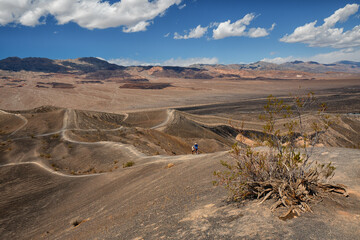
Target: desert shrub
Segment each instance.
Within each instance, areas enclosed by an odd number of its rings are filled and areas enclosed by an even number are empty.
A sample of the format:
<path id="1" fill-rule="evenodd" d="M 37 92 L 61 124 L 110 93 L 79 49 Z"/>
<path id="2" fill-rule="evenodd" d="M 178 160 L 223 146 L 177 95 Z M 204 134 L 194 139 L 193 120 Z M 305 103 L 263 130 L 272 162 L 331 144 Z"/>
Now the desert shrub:
<path id="1" fill-rule="evenodd" d="M 276 199 L 271 208 L 273 210 L 283 205 L 289 209 L 282 217 L 293 215 L 298 215 L 302 212 L 311 211 L 309 203 L 329 191 L 341 193 L 347 195 L 345 186 L 328 184 L 328 180 L 334 175 L 335 169 L 331 162 L 324 164 L 318 162 L 310 158 L 316 145 L 320 138 L 334 121 L 330 116 L 325 114 L 326 106 L 322 103 L 316 113 L 316 118 L 308 120 L 309 116 L 315 116 L 311 110 L 317 102 L 313 94 L 309 94 L 303 97 L 293 97 L 291 102 L 287 103 L 272 96 L 268 96 L 268 101 L 264 108 L 264 113 L 259 118 L 265 121 L 262 139 L 258 139 L 264 147 L 256 147 L 247 146 L 241 141 L 233 146 L 231 153 L 233 157 L 232 161 L 220 161 L 226 170 L 213 172 L 219 178 L 213 184 L 226 186 L 230 193 L 230 199 L 234 201 L 240 201 L 251 198 L 260 199 L 260 204 L 270 198 Z"/>
<path id="2" fill-rule="evenodd" d="M 50 158 L 52 157 L 51 154 L 47 153 L 40 153 L 40 157 L 49 159 Z"/>
<path id="3" fill-rule="evenodd" d="M 133 166 L 135 163 L 134 161 L 129 161 L 125 163 L 123 163 L 123 168 L 125 168 Z"/>
<path id="4" fill-rule="evenodd" d="M 57 132 L 55 135 L 54 133 L 51 137 L 51 139 L 59 139 L 60 136 Z"/>

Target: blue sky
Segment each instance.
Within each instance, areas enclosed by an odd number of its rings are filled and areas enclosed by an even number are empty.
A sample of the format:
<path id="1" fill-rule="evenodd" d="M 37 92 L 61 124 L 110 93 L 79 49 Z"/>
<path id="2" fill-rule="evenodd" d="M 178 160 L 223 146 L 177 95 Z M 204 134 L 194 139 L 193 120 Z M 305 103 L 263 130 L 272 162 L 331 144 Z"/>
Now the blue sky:
<path id="1" fill-rule="evenodd" d="M 195 63 L 219 63 L 223 64 L 255 62 L 261 60 L 278 63 L 295 60 L 314 61 L 329 63 L 344 60 L 360 61 L 360 20 L 359 1 L 328 0 L 257 1 L 223 0 L 130 0 L 114 1 L 78 0 L 0 0 L 0 59 L 11 56 L 28 57 L 45 57 L 55 59 L 64 59 L 90 56 L 99 57 L 123 65 L 157 64 L 166 65 L 187 65 Z"/>

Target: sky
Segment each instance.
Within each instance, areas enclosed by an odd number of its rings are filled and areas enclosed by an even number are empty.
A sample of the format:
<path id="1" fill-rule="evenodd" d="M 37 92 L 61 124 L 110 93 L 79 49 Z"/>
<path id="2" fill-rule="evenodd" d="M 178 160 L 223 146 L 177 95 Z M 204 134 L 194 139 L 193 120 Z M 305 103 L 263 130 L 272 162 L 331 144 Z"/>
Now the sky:
<path id="1" fill-rule="evenodd" d="M 360 1 L 332 0 L 280 0 L 264 1 L 220 0 L 124 0 L 120 1 L 82 0 L 0 0 L 0 59 L 13 56 L 23 57 L 44 57 L 54 59 L 67 59 L 92 56 L 122 65 L 171 65 L 186 66 L 197 63 L 212 64 L 234 64 L 264 61 L 279 63 L 297 60 L 330 63 L 343 60 L 360 61 Z"/>

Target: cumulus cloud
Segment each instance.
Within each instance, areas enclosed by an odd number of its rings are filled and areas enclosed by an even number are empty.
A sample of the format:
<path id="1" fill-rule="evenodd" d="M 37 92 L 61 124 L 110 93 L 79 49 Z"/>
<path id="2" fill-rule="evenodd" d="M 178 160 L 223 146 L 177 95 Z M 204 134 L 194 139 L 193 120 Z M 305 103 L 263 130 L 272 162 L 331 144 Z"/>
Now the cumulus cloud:
<path id="1" fill-rule="evenodd" d="M 247 29 L 247 27 L 255 17 L 254 13 L 250 13 L 245 15 L 242 19 L 240 19 L 233 23 L 232 24 L 230 20 L 228 20 L 224 22 L 214 24 L 215 28 L 217 29 L 213 29 L 213 38 L 216 39 L 222 39 L 228 37 L 238 36 L 239 37 L 241 36 L 254 38 L 263 37 L 269 35 L 269 32 L 273 30 L 275 26 L 275 24 L 274 23 L 270 29 L 260 28 L 261 27 Z"/>
<path id="2" fill-rule="evenodd" d="M 190 29 L 189 34 L 181 35 L 176 32 L 174 34 L 174 39 L 184 39 L 197 38 L 201 38 L 207 31 L 208 27 L 201 27 L 201 25 L 198 25 L 196 28 Z"/>
<path id="3" fill-rule="evenodd" d="M 353 29 L 344 32 L 344 28 L 336 28 L 335 24 L 347 21 L 349 17 L 357 12 L 359 8 L 359 4 L 348 4 L 343 8 L 337 10 L 329 17 L 324 19 L 324 23 L 320 26 L 316 26 L 317 22 L 316 20 L 296 28 L 290 35 L 286 35 L 280 39 L 280 41 L 290 43 L 294 43 L 298 42 L 305 43 L 312 47 L 323 47 L 344 48 L 360 46 L 360 25 L 353 27 Z"/>
<path id="4" fill-rule="evenodd" d="M 250 28 L 247 34 L 249 37 L 254 38 L 263 37 L 269 35 L 268 31 L 266 29 L 262 28 Z"/>
<path id="5" fill-rule="evenodd" d="M 0 25 L 5 25 L 12 23 L 28 26 L 35 26 L 41 24 L 40 20 L 48 15 L 52 15 L 57 20 L 58 24 L 65 24 L 73 21 L 83 28 L 92 29 L 102 29 L 114 27 L 124 26 L 123 32 L 132 32 L 145 31 L 147 27 L 151 24 L 151 20 L 164 14 L 167 9 L 173 5 L 179 5 L 182 0 L 159 0 L 155 1 L 145 0 L 124 0 L 116 2 L 112 4 L 106 1 L 92 0 L 5 0 L 0 0 Z"/>
<path id="6" fill-rule="evenodd" d="M 185 67 L 189 66 L 193 64 L 216 64 L 218 63 L 218 59 L 214 57 L 212 58 L 185 58 L 187 59 L 179 58 L 175 59 L 173 58 L 166 60 L 162 62 L 146 62 L 129 59 L 121 59 L 123 58 L 117 59 L 113 59 L 107 60 L 111 63 L 113 63 L 124 66 L 150 66 L 148 65 L 154 66 L 158 65 L 165 66 L 180 66 Z"/>
<path id="7" fill-rule="evenodd" d="M 270 58 L 272 59 L 266 58 L 262 59 L 261 61 L 269 62 L 279 64 L 286 62 L 289 62 L 297 60 L 306 61 L 314 61 L 326 64 L 344 60 L 355 61 L 360 62 L 360 49 L 356 49 L 351 48 L 347 49 L 342 49 L 340 50 L 327 53 L 319 54 L 313 56 L 307 57 L 296 57 L 292 56 L 284 57 Z"/>
<path id="8" fill-rule="evenodd" d="M 274 22 L 271 27 L 267 29 L 259 27 L 246 29 L 251 22 L 256 16 L 252 13 L 250 13 L 245 15 L 242 19 L 240 19 L 233 23 L 229 20 L 222 22 L 211 22 L 207 27 L 202 27 L 199 24 L 196 28 L 190 29 L 188 34 L 181 35 L 175 31 L 174 35 L 174 39 L 181 39 L 200 38 L 204 36 L 207 32 L 209 28 L 213 30 L 213 39 L 222 39 L 228 37 L 236 36 L 240 37 L 241 36 L 253 38 L 256 38 L 268 36 L 273 29 L 274 29 L 276 25 Z"/>

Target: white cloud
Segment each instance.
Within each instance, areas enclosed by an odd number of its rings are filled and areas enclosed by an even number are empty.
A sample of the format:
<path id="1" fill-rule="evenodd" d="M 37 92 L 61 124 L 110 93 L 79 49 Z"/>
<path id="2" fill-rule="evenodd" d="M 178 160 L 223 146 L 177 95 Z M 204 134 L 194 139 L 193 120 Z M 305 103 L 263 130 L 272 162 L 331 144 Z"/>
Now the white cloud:
<path id="1" fill-rule="evenodd" d="M 186 4 L 184 4 L 177 7 L 180 9 L 181 10 L 186 7 Z"/>
<path id="2" fill-rule="evenodd" d="M 213 30 L 213 38 L 216 39 L 221 39 L 226 37 L 235 36 L 243 36 L 245 35 L 246 25 L 249 25 L 252 19 L 255 17 L 254 14 L 248 14 L 244 16 L 244 18 L 239 20 L 232 24 L 230 20 L 218 24 L 217 28 Z"/>
<path id="3" fill-rule="evenodd" d="M 189 34 L 181 35 L 176 32 L 174 34 L 174 39 L 184 39 L 197 38 L 201 38 L 207 31 L 208 27 L 201 27 L 201 25 L 199 25 L 195 28 L 191 29 L 190 30 Z"/>
<path id="4" fill-rule="evenodd" d="M 266 29 L 262 28 L 251 28 L 250 30 L 249 28 L 248 35 L 249 37 L 254 38 L 263 37 L 269 35 L 269 34 Z"/>
<path id="5" fill-rule="evenodd" d="M 335 11 L 334 14 L 329 17 L 324 19 L 324 25 L 329 27 L 333 27 L 337 22 L 343 22 L 347 21 L 350 16 L 354 14 L 358 11 L 359 5 L 357 4 L 348 4 L 343 8 L 341 8 Z"/>
<path id="6" fill-rule="evenodd" d="M 315 26 L 317 22 L 316 20 L 296 28 L 292 34 L 286 35 L 280 39 L 280 41 L 290 43 L 294 43 L 298 42 L 305 43 L 312 47 L 323 47 L 344 48 L 360 46 L 360 25 L 353 27 L 353 29 L 344 32 L 344 28 L 335 28 L 334 26 L 339 22 L 343 22 L 347 21 L 349 17 L 357 12 L 359 8 L 359 4 L 348 4 L 343 8 L 337 10 L 329 17 L 324 19 L 324 23 L 320 26 Z"/>
<path id="7" fill-rule="evenodd" d="M 124 32 L 128 33 L 133 32 L 146 31 L 148 26 L 152 23 L 150 22 L 140 21 L 142 22 L 140 22 L 133 26 L 128 27 L 124 27 L 123 29 L 123 33 Z"/>
<path id="8" fill-rule="evenodd" d="M 277 23 L 273 23 L 270 29 L 268 30 L 271 31 L 275 28 L 276 24 Z"/>
<path id="9" fill-rule="evenodd" d="M 292 56 L 284 57 L 285 58 L 280 57 L 269 59 L 270 58 L 265 58 L 260 61 L 262 61 L 280 64 L 285 62 L 296 61 L 294 60 L 309 61 L 314 61 L 327 64 L 328 63 L 333 63 L 339 61 L 345 60 L 354 61 L 360 62 L 360 49 L 354 49 L 350 48 L 348 49 L 344 49 L 327 53 L 319 54 L 309 57 L 296 57 Z"/>
<path id="10" fill-rule="evenodd" d="M 162 62 L 147 62 L 139 61 L 131 59 L 121 59 L 123 58 L 117 59 L 112 59 L 108 60 L 108 62 L 113 63 L 124 66 L 150 66 L 148 65 L 154 66 L 158 65 L 165 66 L 180 66 L 185 67 L 189 66 L 193 64 L 216 64 L 218 63 L 218 59 L 214 57 L 215 58 L 189 58 L 185 59 L 179 58 L 175 59 L 173 58 L 166 60 Z"/>
<path id="11" fill-rule="evenodd" d="M 353 49 L 344 49 L 340 50 L 328 53 L 320 54 L 318 54 L 312 57 L 311 58 L 312 61 L 315 61 L 323 63 L 331 63 L 344 60 L 355 61 L 356 61 L 360 62 L 360 49 L 355 50 Z"/>
<path id="12" fill-rule="evenodd" d="M 224 21 L 226 22 L 217 23 L 213 25 L 217 28 L 213 30 L 213 38 L 216 39 L 222 39 L 228 37 L 238 36 L 239 37 L 241 36 L 254 38 L 263 37 L 269 35 L 269 32 L 272 31 L 275 26 L 275 24 L 274 23 L 270 29 L 260 28 L 261 27 L 254 28 L 250 28 L 247 32 L 247 27 L 255 17 L 254 13 L 250 13 L 245 15 L 242 19 L 240 19 L 233 23 L 232 24 L 230 20 Z"/>
<path id="13" fill-rule="evenodd" d="M 218 63 L 218 59 L 214 57 L 212 58 L 189 58 L 185 59 L 179 58 L 176 59 L 172 58 L 163 62 L 161 65 L 168 66 L 189 66 L 193 64 L 216 64 Z"/>
<path id="14" fill-rule="evenodd" d="M 214 28 L 218 27 L 220 23 L 216 22 L 211 22 L 209 25 L 210 28 Z"/>
<path id="15" fill-rule="evenodd" d="M 293 56 L 287 56 L 289 57 L 286 57 L 282 58 L 284 57 L 268 58 L 263 58 L 261 61 L 272 63 L 279 64 L 296 60 Z M 301 59 L 296 59 L 299 60 Z"/>
<path id="16" fill-rule="evenodd" d="M 170 34 L 170 32 L 169 32 L 165 34 L 164 37 L 168 37 Z"/>
<path id="17" fill-rule="evenodd" d="M 126 66 L 140 66 L 157 65 L 161 65 L 158 63 L 149 63 L 135 60 L 131 59 L 128 59 L 120 58 L 118 59 L 112 59 L 106 60 L 110 63 L 119 64 L 117 65 Z"/>
<path id="18" fill-rule="evenodd" d="M 39 20 L 48 15 L 53 15 L 59 24 L 65 24 L 73 21 L 83 28 L 92 29 L 102 29 L 114 27 L 124 26 L 123 32 L 130 32 L 145 31 L 147 27 L 151 24 L 151 20 L 164 14 L 166 10 L 174 4 L 179 5 L 182 0 L 159 0 L 155 1 L 145 0 L 123 0 L 111 4 L 107 1 L 97 0 L 10 0 L 0 0 L 0 25 L 5 25 L 12 23 L 28 26 L 35 26 L 41 24 Z"/>

